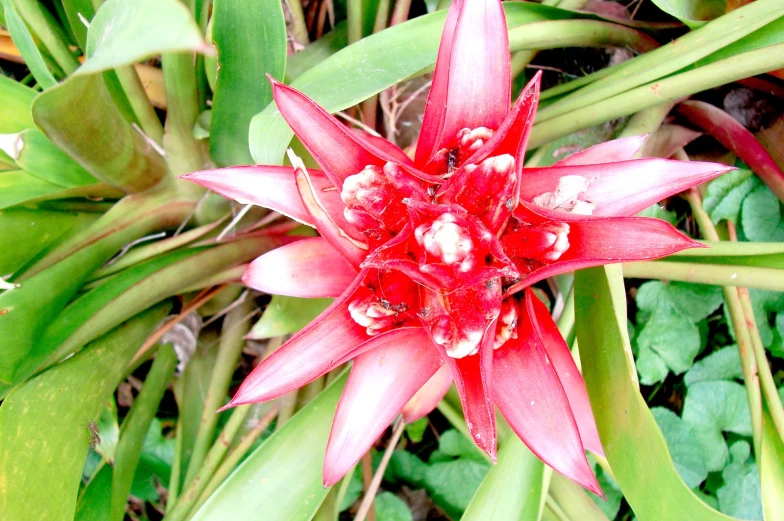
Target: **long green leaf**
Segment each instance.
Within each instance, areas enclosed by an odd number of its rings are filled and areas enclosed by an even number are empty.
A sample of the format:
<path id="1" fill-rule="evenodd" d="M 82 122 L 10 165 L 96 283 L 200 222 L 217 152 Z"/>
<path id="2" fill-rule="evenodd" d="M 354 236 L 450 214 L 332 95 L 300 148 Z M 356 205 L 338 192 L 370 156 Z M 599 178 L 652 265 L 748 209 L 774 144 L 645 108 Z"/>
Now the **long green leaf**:
<path id="1" fill-rule="evenodd" d="M 40 95 L 33 104 L 33 113 L 35 121 L 49 139 L 95 177 L 128 193 L 143 191 L 157 184 L 168 173 L 165 161 L 150 145 L 141 134 L 127 122 L 115 104 L 100 75 L 75 76 L 59 86 Z"/>
<path id="2" fill-rule="evenodd" d="M 100 214 L 53 211 L 49 210 L 20 208 L 13 208 L 0 211 L 0 228 L 2 232 L 0 236 L 0 274 L 14 273 L 31 260 L 43 250 L 71 230 L 83 228 L 97 219 Z"/>
<path id="3" fill-rule="evenodd" d="M 69 521 L 73 520 L 82 471 L 91 441 L 90 424 L 96 422 L 107 399 L 121 381 L 128 363 L 141 345 L 168 311 L 170 305 L 161 305 L 130 321 L 93 343 L 80 354 L 32 380 L 6 398 L 0 407 L 0 472 L 0 520 L 40 519 Z"/>
<path id="4" fill-rule="evenodd" d="M 18 14 L 11 0 L 0 0 L 5 14 L 8 29 L 14 41 L 31 73 L 39 85 L 45 89 L 50 88 L 57 85 L 57 81 L 48 68 L 40 51 L 36 44 L 34 39 L 28 28 Z"/>
<path id="5" fill-rule="evenodd" d="M 22 170 L 12 170 L 8 171 L 0 171 L 0 210 L 35 199 L 57 193 L 63 190 L 62 186 L 45 181 Z"/>
<path id="6" fill-rule="evenodd" d="M 423 72 L 434 65 L 446 13 L 441 11 L 405 22 L 365 38 L 333 55 L 296 78 L 292 85 L 308 95 L 330 112 L 338 111 L 354 105 L 411 76 Z M 279 164 L 293 134 L 274 105 L 270 105 L 262 112 L 254 117 L 250 126 L 250 148 L 253 159 L 260 164 Z M 508 26 L 513 27 L 532 22 L 574 18 L 575 14 L 571 12 L 531 3 L 513 3 L 505 5 Z M 390 60 L 388 56 L 397 56 L 401 59 Z"/>
<path id="7" fill-rule="evenodd" d="M 628 336 L 625 291 L 619 266 L 612 265 L 575 272 L 575 295 L 576 327 L 583 372 L 603 447 L 616 479 L 639 521 L 652 521 L 684 519 L 703 521 L 725 521 L 733 519 L 712 509 L 704 503 L 687 487 L 679 476 L 670 457 L 666 443 L 651 413 L 639 392 L 635 367 Z"/>
<path id="8" fill-rule="evenodd" d="M 283 79 L 286 63 L 287 41 L 286 24 L 280 0 L 215 0 L 212 24 L 213 39 L 218 50 L 218 73 L 210 129 L 210 150 L 213 160 L 222 166 L 252 163 L 248 140 L 249 126 L 252 118 L 269 104 L 272 98 L 267 74 L 279 80 Z"/>
<path id="9" fill-rule="evenodd" d="M 10 156 L 20 168 L 41 179 L 63 187 L 76 187 L 99 182 L 96 178 L 91 175 L 72 159 L 50 141 L 38 129 L 28 129 L 18 134 L 8 151 Z"/>
<path id="10" fill-rule="evenodd" d="M 327 440 L 339 398 L 348 377 L 345 373 L 302 409 L 246 459 L 227 479 L 191 519 L 195 521 L 221 521 L 227 519 L 254 519 L 262 512 L 265 521 L 310 521 L 329 490 L 322 485 L 322 463 Z"/>
<path id="11" fill-rule="evenodd" d="M 177 0 L 107 0 L 98 10 L 91 22 L 87 37 L 87 51 L 88 59 L 74 74 L 85 75 L 121 67 L 164 53 L 191 52 L 212 53 L 212 48 L 204 41 L 200 30 L 186 6 Z"/>
<path id="12" fill-rule="evenodd" d="M 32 118 L 31 106 L 36 94 L 35 91 L 17 82 L 10 78 L 0 75 L 0 97 L 3 101 L 0 105 L 0 134 L 6 134 L 17 133 L 26 129 L 35 128 L 35 124 Z"/>
<path id="13" fill-rule="evenodd" d="M 784 441 L 775 427 L 767 406 L 763 398 L 763 421 L 761 451 L 759 462 L 762 502 L 765 521 L 784 519 Z"/>
<path id="14" fill-rule="evenodd" d="M 177 355 L 170 343 L 159 348 L 141 391 L 135 400 L 133 406 L 123 422 L 115 458 L 112 485 L 111 520 L 122 521 L 134 475 L 142 450 L 144 439 L 178 363 Z"/>
<path id="15" fill-rule="evenodd" d="M 473 497 L 460 521 L 487 521 L 504 520 L 537 521 L 538 507 L 542 491 L 542 482 L 544 465 L 523 443 L 516 435 L 512 434 L 507 436 L 499 453 L 497 463 L 491 468 Z"/>
<path id="16" fill-rule="evenodd" d="M 87 31 L 87 27 L 79 16 L 90 22 L 95 14 L 95 9 L 92 0 L 62 0 L 62 3 L 70 29 L 75 38 L 77 43 L 82 50 L 86 52 Z"/>

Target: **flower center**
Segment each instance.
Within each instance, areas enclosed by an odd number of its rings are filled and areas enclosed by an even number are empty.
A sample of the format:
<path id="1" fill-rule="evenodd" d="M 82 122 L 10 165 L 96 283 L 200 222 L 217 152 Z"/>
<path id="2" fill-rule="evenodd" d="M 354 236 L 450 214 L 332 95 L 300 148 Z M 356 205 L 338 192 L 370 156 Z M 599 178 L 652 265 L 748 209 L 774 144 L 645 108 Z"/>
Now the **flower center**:
<path id="1" fill-rule="evenodd" d="M 493 136 L 494 131 L 485 127 L 480 127 L 473 129 L 464 128 L 457 133 L 459 157 L 464 160 L 467 159 L 483 146 Z"/>
<path id="2" fill-rule="evenodd" d="M 457 269 L 464 272 L 470 270 L 474 263 L 469 257 L 474 249 L 474 245 L 469 232 L 457 223 L 454 215 L 448 212 L 440 215 L 433 223 L 419 225 L 415 231 L 416 240 L 427 252 L 441 260 L 446 265 L 453 265 L 458 264 Z"/>

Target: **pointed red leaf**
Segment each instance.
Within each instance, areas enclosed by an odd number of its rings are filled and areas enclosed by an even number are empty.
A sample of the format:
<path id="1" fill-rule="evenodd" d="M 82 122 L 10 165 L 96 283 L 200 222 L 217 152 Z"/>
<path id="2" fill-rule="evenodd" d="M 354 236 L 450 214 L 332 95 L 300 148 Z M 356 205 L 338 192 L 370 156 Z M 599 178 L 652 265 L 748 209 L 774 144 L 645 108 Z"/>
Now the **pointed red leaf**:
<path id="1" fill-rule="evenodd" d="M 601 143 L 584 150 L 571 155 L 564 159 L 553 164 L 552 166 L 564 166 L 591 165 L 633 160 L 644 144 L 648 136 L 642 135 L 622 138 Z"/>
<path id="2" fill-rule="evenodd" d="M 644 159 L 592 165 L 574 165 L 537 168 L 528 168 L 524 170 L 520 197 L 522 201 L 532 202 L 536 197 L 555 192 L 559 186 L 559 181 L 566 176 L 580 176 L 588 182 L 585 191 L 575 195 L 579 200 L 595 204 L 592 215 L 601 216 L 630 216 L 667 197 L 714 178 L 734 168 L 714 163 L 673 161 L 662 159 Z"/>
<path id="3" fill-rule="evenodd" d="M 532 128 L 539 99 L 541 79 L 541 71 L 538 71 L 521 92 L 514 106 L 490 140 L 465 161 L 468 163 L 476 163 L 489 156 L 508 154 L 515 158 L 518 179 L 522 171 L 528 139 Z"/>
<path id="4" fill-rule="evenodd" d="M 358 267 L 367 255 L 366 246 L 351 237 L 359 232 L 343 218 L 340 226 L 331 216 L 336 213 L 334 207 L 329 212 L 316 195 L 316 189 L 311 178 L 299 159 L 292 155 L 295 163 L 295 181 L 303 204 L 310 214 L 312 221 L 324 239 L 347 259 L 352 266 Z M 345 229 L 352 230 L 350 235 Z M 326 197 L 333 197 L 328 192 Z M 324 192 L 318 194 L 323 196 Z"/>
<path id="5" fill-rule="evenodd" d="M 226 408 L 244 404 L 260 402 L 276 398 L 301 387 L 375 345 L 383 335 L 369 338 L 364 327 L 359 325 L 352 319 L 348 310 L 348 304 L 364 277 L 364 273 L 360 273 L 355 280 L 336 301 L 304 328 L 257 366 L 244 381 Z"/>
<path id="6" fill-rule="evenodd" d="M 344 257 L 321 237 L 300 240 L 294 243 L 272 250 L 253 261 L 243 275 L 242 281 L 247 286 L 266 293 L 308 298 L 335 297 L 341 295 L 357 276 L 357 271 L 346 261 Z"/>
<path id="7" fill-rule="evenodd" d="M 618 262 L 656 259 L 690 248 L 705 247 L 677 230 L 668 223 L 659 219 L 638 217 L 596 217 L 572 215 L 568 219 L 556 220 L 549 215 L 521 204 L 515 212 L 526 225 L 518 227 L 513 219 L 501 240 L 506 252 L 524 276 L 522 280 L 507 290 L 509 295 L 548 277 L 578 269 Z M 530 229 L 536 229 L 539 225 L 550 226 L 555 222 L 566 226 L 566 248 L 555 260 L 545 261 L 531 259 Z"/>
<path id="8" fill-rule="evenodd" d="M 296 187 L 293 167 L 260 165 L 251 166 L 230 167 L 196 172 L 183 175 L 179 178 L 186 179 L 243 204 L 253 204 L 274 210 L 303 223 L 313 226 L 310 215 L 303 205 Z M 321 171 L 311 169 L 309 173 L 313 179 L 330 183 Z"/>
<path id="9" fill-rule="evenodd" d="M 269 77 L 276 105 L 289 125 L 318 163 L 335 186 L 340 189 L 346 177 L 356 174 L 369 165 L 383 167 L 386 162 L 395 159 L 366 141 L 358 139 L 353 132 L 304 94 Z"/>
<path id="10" fill-rule="evenodd" d="M 567 345 L 543 302 L 535 296 L 530 288 L 525 291 L 526 312 L 533 313 L 526 319 L 531 321 L 545 349 L 547 355 L 565 392 L 575 419 L 584 448 L 604 457 L 604 455 L 588 396 L 586 386 Z"/>
<path id="11" fill-rule="evenodd" d="M 442 39 L 433 86 L 429 95 L 415 163 L 420 167 L 430 161 L 440 149 L 453 149 L 457 142 L 457 133 L 464 128 L 473 129 L 484 127 L 497 130 L 509 110 L 511 81 L 509 45 L 505 18 L 501 3 L 497 0 L 463 0 L 459 6 L 459 14 L 454 21 L 454 5 L 450 10 Z M 453 33 L 450 26 L 453 22 L 454 26 Z"/>
<path id="12" fill-rule="evenodd" d="M 402 409 L 403 420 L 408 424 L 412 423 L 426 416 L 435 409 L 438 404 L 443 398 L 449 389 L 453 380 L 449 369 L 446 365 L 442 365 L 436 372 L 416 393 Z"/>
<path id="13" fill-rule="evenodd" d="M 433 375 L 443 363 L 437 349 L 422 328 L 407 328 L 393 331 L 383 336 L 383 343 L 377 341 L 375 347 L 356 358 L 336 412 L 326 451 L 323 476 L 324 485 L 329 486 L 340 480 L 367 451 L 409 400 Z"/>
<path id="14" fill-rule="evenodd" d="M 677 106 L 676 111 L 688 118 L 690 122 L 696 125 L 712 136 L 741 159 L 755 173 L 760 177 L 777 196 L 780 200 L 784 200 L 784 174 L 779 168 L 775 161 L 749 130 L 727 113 L 720 109 L 707 103 L 698 101 L 686 101 Z"/>
<path id="15" fill-rule="evenodd" d="M 376 136 L 360 129 L 351 129 L 356 137 L 361 141 L 382 151 L 396 160 L 399 164 L 413 167 L 413 162 L 400 147 L 382 137 Z"/>
<path id="16" fill-rule="evenodd" d="M 531 323 L 529 314 L 523 313 L 518 324 L 518 337 L 509 340 L 494 352 L 493 375 L 493 400 L 514 431 L 532 452 L 554 469 L 597 494 L 603 495 L 584 453 L 581 438 L 566 395 L 552 364 L 548 360 L 542 341 Z"/>

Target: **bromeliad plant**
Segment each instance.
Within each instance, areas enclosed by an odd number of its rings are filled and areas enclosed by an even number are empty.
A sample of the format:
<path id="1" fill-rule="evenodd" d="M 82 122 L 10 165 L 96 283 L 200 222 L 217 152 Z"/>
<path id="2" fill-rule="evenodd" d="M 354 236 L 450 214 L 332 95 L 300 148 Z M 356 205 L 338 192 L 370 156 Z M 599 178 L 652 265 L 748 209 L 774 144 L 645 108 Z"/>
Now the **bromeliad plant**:
<path id="1" fill-rule="evenodd" d="M 644 140 L 632 137 L 592 147 L 548 168 L 523 168 L 526 147 L 539 99 L 540 73 L 525 87 L 510 111 L 510 59 L 505 17 L 499 0 L 462 0 L 449 8 L 414 160 L 390 142 L 351 131 L 305 95 L 271 79 L 276 107 L 323 170 L 310 170 L 291 152 L 292 167 L 251 166 L 192 173 L 183 177 L 241 202 L 258 204 L 286 214 L 317 229 L 322 237 L 301 240 L 260 257 L 250 265 L 242 280 L 254 290 L 297 297 L 337 297 L 334 303 L 252 372 L 227 407 L 275 399 L 305 385 L 351 359 L 355 360 L 338 408 L 327 447 L 323 478 L 325 486 L 333 485 L 349 471 L 401 411 L 409 423 L 431 412 L 455 381 L 472 440 L 495 461 L 496 455 L 495 405 L 519 437 L 542 461 L 595 493 L 602 494 L 583 449 L 603 456 L 584 382 L 545 305 L 534 296 L 530 286 L 550 276 L 608 263 L 658 258 L 700 245 L 661 220 L 631 216 L 660 200 L 728 171 L 725 165 L 657 159 L 633 160 Z M 403 408 L 419 392 L 414 405 Z"/>
<path id="2" fill-rule="evenodd" d="M 758 138 L 715 104 L 716 88 L 738 81 L 757 91 L 781 93 L 777 79 L 753 76 L 784 67 L 784 5 L 777 0 L 757 0 L 735 10 L 661 1 L 669 22 L 643 22 L 609 2 L 462 0 L 442 3 L 376 0 L 106 0 L 0 1 L 0 301 L 0 520 L 257 519 L 284 521 L 359 519 L 409 519 L 400 484 L 427 492 L 436 514 L 465 520 L 562 520 L 780 518 L 784 509 L 784 415 L 776 355 L 784 329 L 772 333 L 773 313 L 784 308 L 771 294 L 748 293 L 745 287 L 784 291 L 780 243 L 750 243 L 743 239 L 781 241 L 781 158 L 773 131 Z M 689 159 L 687 154 L 719 145 L 686 146 L 699 135 L 697 127 L 741 159 L 733 166 Z M 553 72 L 571 61 L 538 50 L 578 47 L 579 78 Z M 722 414 L 709 397 L 720 389 L 737 414 Z M 655 204 L 684 197 L 677 219 Z M 623 284 L 618 263 L 627 277 L 680 281 Z M 627 329 L 626 299 L 640 308 Z M 420 129 L 413 144 L 400 130 Z M 725 286 L 714 292 L 685 282 Z M 548 72 L 526 73 L 530 62 Z"/>

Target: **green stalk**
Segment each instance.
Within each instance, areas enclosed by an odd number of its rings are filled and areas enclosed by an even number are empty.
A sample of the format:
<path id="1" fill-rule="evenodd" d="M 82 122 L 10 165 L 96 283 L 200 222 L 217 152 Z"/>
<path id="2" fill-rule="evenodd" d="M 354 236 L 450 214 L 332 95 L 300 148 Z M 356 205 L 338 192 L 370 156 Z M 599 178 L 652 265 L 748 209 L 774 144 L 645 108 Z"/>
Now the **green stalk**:
<path id="1" fill-rule="evenodd" d="M 750 334 L 752 348 L 756 362 L 758 375 L 761 389 L 767 408 L 780 439 L 784 441 L 784 407 L 779 397 L 778 392 L 758 329 L 749 292 L 746 288 L 738 288 L 739 298 Z"/>
<path id="2" fill-rule="evenodd" d="M 36 0 L 11 0 L 18 13 L 30 27 L 52 56 L 65 73 L 69 75 L 78 68 L 79 63 L 75 56 L 70 52 L 61 32 L 49 15 L 48 17 L 44 6 Z"/>
<path id="3" fill-rule="evenodd" d="M 276 416 L 276 410 L 272 409 L 261 418 L 257 422 L 240 440 L 217 469 L 203 490 L 198 500 L 189 512 L 189 516 L 194 515 L 199 509 L 212 495 L 217 488 L 236 467 L 252 446 L 256 441 L 264 432 Z"/>
<path id="4" fill-rule="evenodd" d="M 234 408 L 228 421 L 207 454 L 199 471 L 193 479 L 186 482 L 183 491 L 176 504 L 170 503 L 171 508 L 164 518 L 164 521 L 179 521 L 185 519 L 190 509 L 223 459 L 237 434 L 251 410 L 251 405 L 244 405 Z"/>
<path id="5" fill-rule="evenodd" d="M 674 105 L 674 102 L 667 102 L 644 109 L 632 116 L 624 128 L 619 137 L 627 137 L 646 134 L 650 135 L 660 128 L 666 117 Z"/>
<path id="6" fill-rule="evenodd" d="M 199 115 L 199 100 L 196 69 L 193 55 L 188 53 L 163 54 L 162 63 L 167 104 L 166 135 L 164 139 L 165 148 L 168 156 L 168 162 L 173 173 L 179 175 L 195 171 L 205 167 L 205 162 L 203 149 L 199 141 L 193 136 L 193 130 Z"/>
<path id="7" fill-rule="evenodd" d="M 737 288 L 725 286 L 723 292 L 725 301 L 732 323 L 738 347 L 751 418 L 752 430 L 755 450 L 755 454 L 761 454 L 763 421 L 762 400 L 758 375 L 758 369 L 752 343 L 751 334 Z M 720 238 L 709 216 L 702 206 L 702 200 L 698 191 L 693 188 L 687 192 L 687 199 L 691 207 L 693 215 L 703 236 L 712 241 L 718 241 Z"/>
<path id="8" fill-rule="evenodd" d="M 166 503 L 165 513 L 170 513 L 175 505 L 177 504 L 180 492 L 180 484 L 182 480 L 181 476 L 182 470 L 183 423 L 178 420 L 175 429 L 175 442 L 174 455 L 168 489 L 168 497 Z"/>
<path id="9" fill-rule="evenodd" d="M 747 287 L 779 291 L 784 291 L 784 270 L 750 266 L 743 266 L 719 264 L 706 264 L 694 262 L 641 261 L 623 263 L 623 273 L 625 278 L 663 279 L 701 284 L 707 284 L 740 287 Z"/>
<path id="10" fill-rule="evenodd" d="M 659 44 L 652 38 L 641 31 L 615 23 L 592 20 L 557 20 L 553 21 L 537 22 L 522 25 L 509 30 L 509 38 L 510 48 L 517 49 L 540 50 L 567 47 L 631 47 L 639 52 L 645 52 L 656 48 Z"/>
<path id="11" fill-rule="evenodd" d="M 133 66 L 125 66 L 114 69 L 119 81 L 143 132 L 158 145 L 163 144 L 163 127 L 146 93 L 136 70 Z"/>
<path id="12" fill-rule="evenodd" d="M 411 0 L 396 0 L 394 9 L 390 19 L 390 27 L 404 22 L 408 19 L 411 5 Z M 437 8 L 439 10 L 448 8 L 448 4 L 443 1 L 439 1 Z"/>
<path id="13" fill-rule="evenodd" d="M 230 384 L 232 376 L 245 344 L 244 337 L 250 329 L 250 323 L 247 316 L 253 311 L 255 306 L 252 299 L 247 298 L 228 313 L 223 323 L 220 344 L 210 382 L 205 399 L 203 413 L 185 479 L 186 483 L 191 481 L 201 467 L 213 438 L 218 417 L 216 410 L 222 406 Z"/>
<path id="14" fill-rule="evenodd" d="M 533 148 L 583 129 L 663 103 L 758 74 L 784 67 L 784 43 L 782 43 L 737 55 L 645 85 L 587 106 L 583 106 L 569 113 L 552 118 L 535 125 L 528 145 Z"/>
<path id="15" fill-rule="evenodd" d="M 141 391 L 135 400 L 132 408 L 123 422 L 116 451 L 112 480 L 111 510 L 110 521 L 123 521 L 128 496 L 142 449 L 144 439 L 161 400 L 177 365 L 178 361 L 176 353 L 169 343 L 159 349 Z"/>
<path id="16" fill-rule="evenodd" d="M 347 31 L 348 43 L 351 44 L 356 42 L 362 39 L 362 29 L 363 25 L 362 20 L 362 0 L 346 0 L 347 18 Z"/>
<path id="17" fill-rule="evenodd" d="M 594 82 L 564 99 L 538 112 L 537 117 L 538 121 L 543 122 L 558 116 L 567 115 L 580 108 L 602 101 L 629 90 L 664 77 L 692 64 L 698 60 L 738 40 L 784 15 L 784 4 L 776 0 L 759 0 L 723 16 L 700 28 L 692 31 L 665 46 L 626 62 L 611 75 Z"/>
<path id="18" fill-rule="evenodd" d="M 306 47 L 310 42 L 305 18 L 300 0 L 286 0 L 286 4 L 289 8 L 291 16 L 290 32 L 294 40 L 299 44 Z"/>
<path id="19" fill-rule="evenodd" d="M 582 87 L 590 84 L 600 79 L 608 76 L 620 70 L 623 65 L 629 62 L 622 62 L 622 63 L 603 68 L 591 73 L 568 82 L 557 85 L 543 91 L 540 96 L 540 101 L 561 97 Z"/>
<path id="20" fill-rule="evenodd" d="M 526 50 L 513 53 L 511 60 L 511 77 L 514 78 L 523 73 L 525 69 L 535 57 L 538 53 L 538 51 L 532 50 L 524 51 Z"/>

